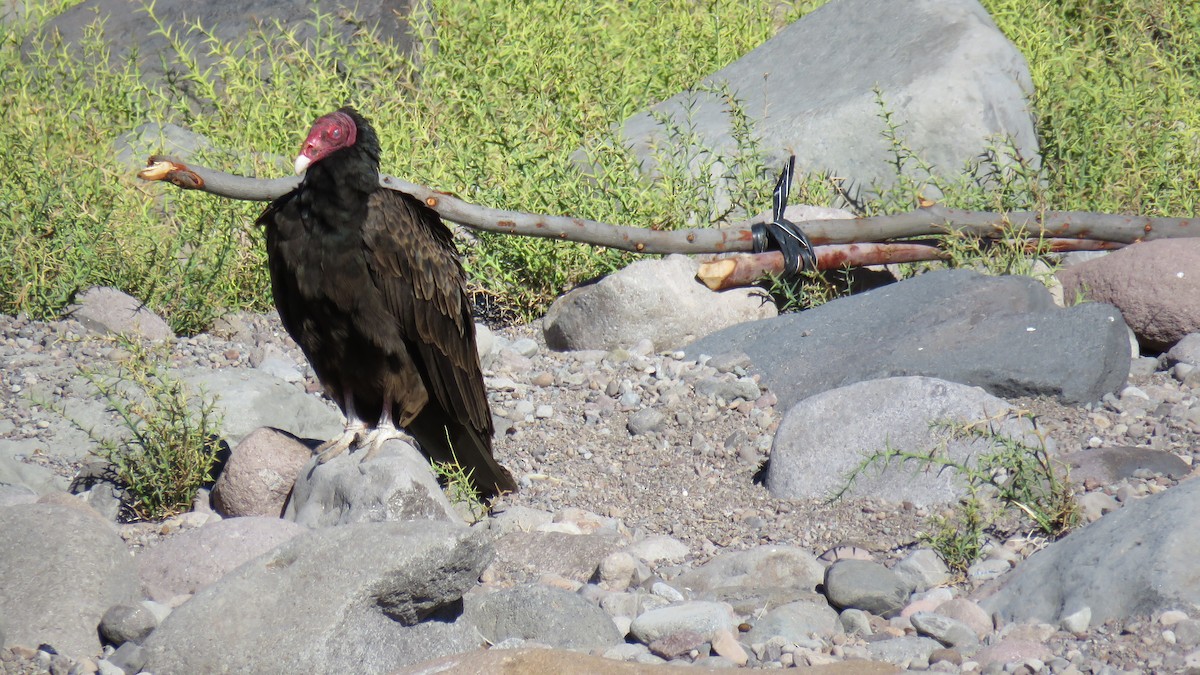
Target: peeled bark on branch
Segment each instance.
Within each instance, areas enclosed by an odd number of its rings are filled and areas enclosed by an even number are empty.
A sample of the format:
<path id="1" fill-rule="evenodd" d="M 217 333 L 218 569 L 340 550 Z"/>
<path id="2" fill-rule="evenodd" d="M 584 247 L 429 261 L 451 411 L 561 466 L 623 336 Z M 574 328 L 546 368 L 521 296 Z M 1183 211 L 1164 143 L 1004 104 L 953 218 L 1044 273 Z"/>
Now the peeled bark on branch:
<path id="1" fill-rule="evenodd" d="M 1200 236 L 1200 219 L 1117 215 L 1062 211 L 997 213 L 954 210 L 934 203 L 905 213 L 849 219 L 810 220 L 799 223 L 817 249 L 819 269 L 945 258 L 945 254 L 934 245 L 887 241 L 957 232 L 993 239 L 1022 234 L 1032 240 L 1050 241 L 1052 250 L 1105 250 L 1144 240 Z M 447 193 L 384 175 L 380 185 L 413 195 L 438 212 L 443 219 L 482 231 L 574 241 L 639 253 L 684 254 L 753 252 L 753 242 L 749 225 L 726 228 L 662 231 L 616 225 L 574 217 L 529 214 L 471 204 Z M 232 199 L 268 201 L 287 193 L 299 183 L 299 177 L 266 179 L 238 176 L 164 156 L 152 156 L 138 176 L 146 180 L 169 182 L 181 188 L 197 190 Z M 712 263 L 700 272 L 705 283 L 717 289 L 752 283 L 763 275 L 782 272 L 782 256 L 770 251 L 756 256 L 737 256 Z"/>

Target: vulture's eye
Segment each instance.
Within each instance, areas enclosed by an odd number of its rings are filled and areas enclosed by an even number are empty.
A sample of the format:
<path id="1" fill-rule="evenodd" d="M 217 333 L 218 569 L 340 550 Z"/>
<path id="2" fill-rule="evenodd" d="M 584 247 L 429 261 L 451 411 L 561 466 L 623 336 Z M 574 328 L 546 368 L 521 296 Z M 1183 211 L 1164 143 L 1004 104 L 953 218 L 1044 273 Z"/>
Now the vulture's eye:
<path id="1" fill-rule="evenodd" d="M 339 127 L 334 127 L 330 132 L 330 137 L 335 140 L 340 140 L 342 136 L 342 131 Z"/>

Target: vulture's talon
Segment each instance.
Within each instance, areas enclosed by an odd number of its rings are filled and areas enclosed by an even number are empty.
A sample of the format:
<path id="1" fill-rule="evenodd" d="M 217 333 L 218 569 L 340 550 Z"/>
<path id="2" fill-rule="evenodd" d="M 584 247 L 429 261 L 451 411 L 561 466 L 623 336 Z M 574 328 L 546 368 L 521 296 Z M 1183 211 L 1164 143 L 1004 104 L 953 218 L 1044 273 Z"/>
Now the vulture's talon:
<path id="1" fill-rule="evenodd" d="M 415 445 L 414 439 L 408 434 L 389 423 L 385 424 L 382 423 L 365 436 L 360 447 L 367 448 L 359 463 L 365 463 L 374 457 L 387 441 L 394 440 L 400 440 Z"/>
<path id="2" fill-rule="evenodd" d="M 358 446 L 364 437 L 365 426 L 359 425 L 347 426 L 343 434 L 320 445 L 317 449 L 317 464 L 324 464 L 343 453 L 353 446 Z"/>

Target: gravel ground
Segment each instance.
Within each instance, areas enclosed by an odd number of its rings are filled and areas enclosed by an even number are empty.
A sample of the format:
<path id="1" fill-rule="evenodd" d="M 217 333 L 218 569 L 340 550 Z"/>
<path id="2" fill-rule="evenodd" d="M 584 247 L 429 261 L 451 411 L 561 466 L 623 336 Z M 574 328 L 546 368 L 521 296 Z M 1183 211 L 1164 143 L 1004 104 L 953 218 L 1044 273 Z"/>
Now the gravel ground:
<path id="1" fill-rule="evenodd" d="M 497 331 L 498 348 L 484 364 L 499 434 L 494 452 L 522 482 L 521 492 L 500 498 L 497 506 L 523 505 L 554 512 L 573 506 L 622 520 L 633 533 L 668 534 L 687 544 L 693 556 L 684 564 L 692 567 L 723 551 L 770 543 L 800 546 L 818 554 L 841 543 L 868 549 L 881 563 L 898 559 L 918 545 L 917 537 L 930 513 L 915 507 L 871 500 L 815 501 L 773 499 L 758 479 L 781 414 L 770 391 L 761 390 L 742 362 L 697 364 L 680 360 L 680 354 L 657 354 L 644 344 L 629 350 L 562 354 L 547 351 L 536 327 L 524 326 Z M 1171 451 L 1191 463 L 1200 449 L 1200 405 L 1195 392 L 1160 371 L 1130 377 L 1137 391 L 1086 409 L 1067 407 L 1039 398 L 1014 402 L 1031 410 L 1062 452 L 1112 445 L 1142 446 Z M 111 363 L 127 355 L 113 340 L 91 337 L 74 321 L 44 323 L 0 315 L 0 439 L 45 438 L 54 414 L 30 403 L 29 392 L 57 395 L 74 391 L 71 377 L 77 366 Z M 1174 644 L 1174 635 L 1156 622 L 1144 619 L 1096 627 L 1081 636 L 1059 632 L 1035 637 L 1050 644 L 1059 662 L 1046 666 L 1059 673 L 1071 663 L 1081 672 L 1184 672 L 1184 649 Z M 296 386 L 319 390 L 298 349 L 284 333 L 276 317 L 243 315 L 222 323 L 212 334 L 175 341 L 170 356 L 174 366 L 252 366 L 268 355 L 287 354 L 306 377 Z M 1162 477 L 1146 476 L 1087 488 L 1112 494 L 1120 501 L 1165 489 L 1173 483 Z M 1045 543 L 1018 529 L 997 534 L 1006 548 L 1026 556 Z M 35 658 L 20 658 L 0 649 L 0 673 L 43 672 Z M 50 455 L 38 454 L 24 458 L 70 478 L 80 467 Z M 124 526 L 124 535 L 135 545 L 160 534 L 162 527 L 143 523 Z"/>

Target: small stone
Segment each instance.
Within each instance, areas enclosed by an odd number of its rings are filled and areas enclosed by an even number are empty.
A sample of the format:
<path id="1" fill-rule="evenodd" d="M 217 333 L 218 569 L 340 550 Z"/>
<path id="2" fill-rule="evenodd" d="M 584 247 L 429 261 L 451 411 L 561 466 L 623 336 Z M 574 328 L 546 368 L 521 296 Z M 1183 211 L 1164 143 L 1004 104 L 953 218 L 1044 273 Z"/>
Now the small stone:
<path id="1" fill-rule="evenodd" d="M 836 607 L 861 609 L 880 616 L 886 616 L 901 611 L 908 597 L 908 584 L 889 569 L 878 563 L 853 559 L 836 561 L 826 569 L 824 579 L 825 591 L 830 603 Z"/>
<path id="2" fill-rule="evenodd" d="M 708 642 L 706 638 L 694 631 L 679 631 L 653 641 L 648 645 L 650 652 L 665 659 L 674 659 L 689 653 Z"/>
<path id="3" fill-rule="evenodd" d="M 631 415 L 627 424 L 627 428 L 632 435 L 636 436 L 651 433 L 660 432 L 666 428 L 666 417 L 662 412 L 654 408 L 648 408 L 637 411 Z"/>
<path id="4" fill-rule="evenodd" d="M 636 568 L 636 560 L 630 553 L 618 551 L 606 556 L 599 565 L 599 575 L 600 581 L 607 589 L 621 591 L 629 587 L 633 579 Z"/>
<path id="5" fill-rule="evenodd" d="M 997 578 L 1010 571 L 1011 567 L 1010 563 L 1006 560 L 988 559 L 975 563 L 968 568 L 968 577 L 974 581 L 986 581 Z"/>
<path id="6" fill-rule="evenodd" d="M 845 632 L 852 635 L 855 634 L 866 636 L 872 635 L 873 631 L 870 620 L 870 615 L 866 612 L 856 609 L 847 609 L 842 611 L 839 617 L 839 622 Z"/>
<path id="7" fill-rule="evenodd" d="M 949 648 L 941 648 L 933 651 L 929 656 L 929 660 L 930 666 L 939 662 L 946 662 L 956 666 L 961 666 L 963 663 L 963 657 L 957 650 Z"/>
<path id="8" fill-rule="evenodd" d="M 976 647 L 979 641 L 974 631 L 969 627 L 961 622 L 938 614 L 926 612 L 919 612 L 910 617 L 913 626 L 917 633 L 934 638 L 946 646 L 960 649 Z"/>
<path id="9" fill-rule="evenodd" d="M 158 619 L 148 608 L 140 604 L 120 604 L 110 607 L 104 614 L 99 625 L 100 634 L 108 643 L 118 647 L 128 642 L 140 643 L 158 626 Z"/>
<path id="10" fill-rule="evenodd" d="M 738 666 L 745 666 L 748 661 L 748 656 L 744 649 L 734 636 L 732 632 L 726 629 L 720 629 L 714 634 L 711 642 L 713 651 L 720 656 L 729 660 Z"/>
<path id="11" fill-rule="evenodd" d="M 651 589 L 652 593 L 673 603 L 678 602 L 682 602 L 686 599 L 682 593 L 673 587 L 663 582 L 659 581 L 652 584 Z"/>
<path id="12" fill-rule="evenodd" d="M 935 551 L 928 549 L 918 549 L 907 556 L 893 567 L 892 571 L 908 583 L 912 591 L 919 592 L 942 585 L 950 580 L 950 574 L 946 565 Z"/>
<path id="13" fill-rule="evenodd" d="M 1162 613 L 1159 618 L 1159 623 L 1164 626 L 1171 626 L 1189 618 L 1186 613 L 1179 610 L 1169 610 Z"/>
<path id="14" fill-rule="evenodd" d="M 631 627 L 631 634 L 640 641 L 646 644 L 675 632 L 691 630 L 709 638 L 721 629 L 732 630 L 736 624 L 730 607 L 726 603 L 699 601 L 691 601 L 647 611 L 635 618 Z"/>
<path id="15" fill-rule="evenodd" d="M 1080 634 L 1086 632 L 1091 622 L 1092 614 L 1092 609 L 1086 606 L 1061 618 L 1060 623 L 1063 629 L 1071 633 Z"/>

